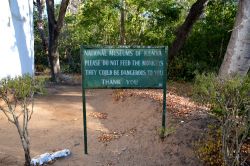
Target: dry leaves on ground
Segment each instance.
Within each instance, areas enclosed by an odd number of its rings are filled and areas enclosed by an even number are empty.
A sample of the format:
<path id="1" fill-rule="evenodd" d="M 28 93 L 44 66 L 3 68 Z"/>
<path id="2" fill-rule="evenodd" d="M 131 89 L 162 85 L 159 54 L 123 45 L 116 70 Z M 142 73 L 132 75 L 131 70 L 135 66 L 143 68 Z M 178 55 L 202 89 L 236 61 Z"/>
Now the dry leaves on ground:
<path id="1" fill-rule="evenodd" d="M 99 119 L 107 119 L 108 115 L 107 113 L 93 112 L 92 112 L 88 115 L 91 117 Z"/>
<path id="2" fill-rule="evenodd" d="M 178 84 L 178 87 L 170 87 L 167 93 L 167 109 L 169 110 L 175 115 L 179 117 L 187 116 L 192 113 L 196 111 L 206 110 L 207 112 L 209 109 L 209 107 L 199 104 L 191 100 L 190 95 L 192 90 L 190 86 L 185 86 L 185 84 L 181 85 L 182 84 Z M 140 97 L 149 98 L 162 104 L 163 102 L 163 94 L 162 90 L 142 89 L 143 90 L 135 89 L 131 90 L 127 89 L 129 90 L 118 90 L 114 91 L 113 96 L 116 101 L 121 99 L 123 102 L 125 98 L 132 96 L 136 96 Z M 189 94 L 185 94 L 186 91 Z"/>
<path id="3" fill-rule="evenodd" d="M 241 149 L 242 154 L 248 163 L 250 163 L 250 139 L 248 139 L 248 141 L 244 143 Z"/>
<path id="4" fill-rule="evenodd" d="M 116 132 L 112 132 L 114 133 L 103 133 L 98 137 L 98 141 L 101 142 L 105 143 L 108 142 L 113 141 L 111 140 L 119 139 L 122 135 L 123 134 Z"/>
<path id="5" fill-rule="evenodd" d="M 138 130 L 134 127 L 135 128 L 128 129 L 122 132 L 115 132 L 107 133 L 103 133 L 98 137 L 98 141 L 100 142 L 107 143 L 105 142 L 110 142 L 114 140 L 118 139 L 124 135 L 129 136 L 127 135 L 131 135 L 134 136 L 137 131 Z"/>

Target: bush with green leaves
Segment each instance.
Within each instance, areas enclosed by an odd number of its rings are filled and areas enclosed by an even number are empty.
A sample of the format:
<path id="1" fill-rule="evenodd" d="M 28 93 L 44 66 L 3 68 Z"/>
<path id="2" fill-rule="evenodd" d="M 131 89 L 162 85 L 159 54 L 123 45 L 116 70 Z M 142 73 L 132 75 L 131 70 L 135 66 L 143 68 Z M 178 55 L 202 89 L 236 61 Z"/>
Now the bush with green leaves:
<path id="1" fill-rule="evenodd" d="M 35 79 L 34 77 L 27 75 L 23 76 L 19 76 L 14 78 L 10 78 L 10 77 L 0 80 L 0 113 L 3 113 L 5 115 L 9 122 L 13 123 L 16 127 L 22 144 L 25 155 L 25 166 L 31 166 L 30 148 L 28 128 L 28 124 L 31 118 L 33 113 L 34 101 L 34 93 L 43 93 L 44 91 L 43 87 L 44 81 L 40 79 Z"/>
<path id="2" fill-rule="evenodd" d="M 222 138 L 222 152 L 224 161 L 226 165 L 233 166 L 238 166 L 242 164 L 245 160 L 241 155 L 241 150 L 243 145 L 247 139 L 249 135 L 250 127 L 250 76 L 243 77 L 237 76 L 225 78 L 220 78 L 213 74 L 203 74 L 196 76 L 195 85 L 195 92 L 196 98 L 206 104 L 210 104 L 213 113 L 217 116 L 221 123 Z"/>
<path id="3" fill-rule="evenodd" d="M 211 125 L 209 125 L 206 133 L 204 133 L 204 138 L 201 139 L 196 142 L 195 143 L 195 153 L 201 161 L 202 160 L 206 165 L 213 166 L 225 166 L 222 153 L 222 145 L 221 134 L 222 136 L 221 129 L 217 126 L 213 124 Z"/>

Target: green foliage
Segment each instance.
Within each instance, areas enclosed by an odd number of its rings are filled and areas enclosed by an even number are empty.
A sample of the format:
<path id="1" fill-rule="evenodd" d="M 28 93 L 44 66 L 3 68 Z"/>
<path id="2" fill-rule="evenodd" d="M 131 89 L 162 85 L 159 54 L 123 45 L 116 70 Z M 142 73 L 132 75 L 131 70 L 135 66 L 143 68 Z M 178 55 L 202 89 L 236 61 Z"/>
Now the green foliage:
<path id="1" fill-rule="evenodd" d="M 168 67 L 168 75 L 170 79 L 192 80 L 197 72 L 213 72 L 217 71 L 222 61 L 233 27 L 237 6 L 234 0 L 214 0 L 209 2 L 205 11 L 198 22 L 194 25 L 193 30 L 180 53 Z M 120 0 L 89 0 L 81 3 L 78 9 L 77 13 L 67 13 L 65 20 L 64 26 L 61 33 L 59 43 L 60 63 L 64 72 L 71 73 L 80 73 L 80 45 L 118 45 L 120 34 Z M 196 0 L 184 0 L 180 1 L 170 0 L 126 0 L 126 19 L 125 26 L 126 32 L 125 36 L 127 45 L 150 45 L 154 46 L 165 45 L 170 46 L 174 39 L 176 30 L 184 21 L 188 13 L 191 6 Z M 35 27 L 35 48 L 36 56 L 35 61 L 36 65 L 36 69 L 42 71 L 48 67 L 48 62 L 47 57 L 42 47 L 42 42 Z M 34 17 L 35 26 L 36 26 L 37 14 L 36 11 Z M 47 22 L 45 18 L 45 31 L 47 34 Z"/>
<path id="2" fill-rule="evenodd" d="M 127 14 L 128 14 L 126 27 L 127 31 L 126 36 L 127 44 L 133 45 L 169 45 L 174 36 L 174 30 L 179 22 L 181 17 L 181 13 L 183 12 L 181 5 L 172 0 L 168 1 L 163 0 L 145 1 L 147 0 L 134 1 L 130 0 L 132 1 L 128 1 L 127 10 Z"/>
<path id="3" fill-rule="evenodd" d="M 176 128 L 171 126 L 167 128 L 163 128 L 163 126 L 159 131 L 160 138 L 163 139 L 168 136 L 172 134 L 176 131 Z"/>
<path id="4" fill-rule="evenodd" d="M 225 78 L 221 79 L 214 74 L 204 74 L 196 76 L 195 85 L 194 91 L 195 91 L 196 98 L 205 103 L 209 103 L 213 111 L 218 118 L 221 122 L 222 138 L 222 149 L 224 161 L 227 165 L 239 166 L 244 159 L 240 156 L 242 145 L 246 141 L 250 131 L 250 76 L 242 77 L 237 76 Z"/>
<path id="5" fill-rule="evenodd" d="M 248 76 L 244 78 L 237 76 L 225 79 L 218 78 L 215 74 L 202 74 L 196 76 L 194 92 L 199 99 L 204 103 L 209 103 L 211 104 L 213 111 L 214 109 L 217 114 L 218 112 L 218 116 L 224 116 L 229 113 L 229 109 L 230 110 L 236 109 L 239 110 L 240 115 L 247 115 L 248 111 L 249 111 L 250 101 L 250 94 L 249 96 L 250 88 L 250 77 Z"/>
<path id="6" fill-rule="evenodd" d="M 119 0 L 112 1 L 108 0 L 101 1 L 95 0 L 91 0 L 84 2 L 84 3 L 81 9 L 81 10 L 77 16 L 77 21 L 76 26 L 78 27 L 77 30 L 83 34 L 83 44 L 87 44 L 89 45 L 96 44 L 117 45 L 119 40 Z"/>
<path id="7" fill-rule="evenodd" d="M 120 1 L 118 0 L 113 1 L 109 0 L 102 1 L 96 0 L 90 0 L 82 3 L 76 14 L 68 13 L 65 18 L 65 24 L 61 33 L 59 42 L 60 62 L 62 71 L 68 73 L 80 73 L 80 45 L 119 45 L 120 27 Z M 131 45 L 168 45 L 174 37 L 174 30 L 181 18 L 181 14 L 183 14 L 183 7 L 179 4 L 172 0 L 171 1 L 159 0 L 150 1 L 142 0 L 137 1 L 133 0 L 126 0 L 126 44 Z M 38 69 L 46 68 L 46 57 L 43 62 L 39 57 L 35 63 L 44 64 L 45 66 L 37 66 Z M 39 44 L 39 39 L 37 43 Z"/>
<path id="8" fill-rule="evenodd" d="M 34 94 L 43 92 L 43 80 L 37 79 L 29 75 L 25 75 L 23 76 L 18 76 L 14 78 L 10 78 L 10 77 L 0 80 L 0 113 L 3 113 L 9 122 L 13 123 L 16 127 L 18 133 L 22 144 L 25 156 L 25 165 L 30 165 L 31 160 L 30 153 L 29 135 L 28 128 L 28 124 L 31 118 L 33 113 L 34 103 Z"/>
<path id="9" fill-rule="evenodd" d="M 0 80 L 0 97 L 3 97 L 9 93 L 10 95 L 14 95 L 15 99 L 19 100 L 17 101 L 22 101 L 26 99 L 27 98 L 32 98 L 34 93 L 40 93 L 40 94 L 45 92 L 44 88 L 44 80 L 40 79 L 34 79 L 32 76 L 28 75 L 23 75 L 25 76 L 20 76 L 13 78 L 10 77 L 3 79 Z"/>
<path id="10" fill-rule="evenodd" d="M 204 13 L 202 16 L 194 26 L 191 33 L 184 46 L 184 47 L 179 54 L 172 63 L 169 68 L 170 76 L 173 79 L 180 79 L 189 80 L 194 78 L 196 73 L 209 72 L 217 72 L 222 62 L 224 55 L 226 51 L 233 27 L 236 14 L 237 6 L 235 2 L 231 1 L 214 0 L 209 2 Z"/>
<path id="11" fill-rule="evenodd" d="M 208 128 L 208 132 L 206 133 L 204 138 L 195 143 L 195 153 L 198 157 L 199 159 L 203 161 L 205 165 L 212 166 L 225 166 L 224 159 L 223 161 L 222 146 L 222 133 L 220 128 L 213 126 L 209 126 Z"/>
<path id="12" fill-rule="evenodd" d="M 35 66 L 36 72 L 43 72 L 47 67 L 48 69 L 48 59 L 45 51 L 43 47 L 42 40 L 39 34 L 38 27 L 37 29 L 38 23 L 38 14 L 37 10 L 34 10 L 34 41 L 35 59 Z M 45 33 L 49 33 L 47 31 L 47 24 L 48 26 L 46 19 L 44 19 L 44 27 Z"/>

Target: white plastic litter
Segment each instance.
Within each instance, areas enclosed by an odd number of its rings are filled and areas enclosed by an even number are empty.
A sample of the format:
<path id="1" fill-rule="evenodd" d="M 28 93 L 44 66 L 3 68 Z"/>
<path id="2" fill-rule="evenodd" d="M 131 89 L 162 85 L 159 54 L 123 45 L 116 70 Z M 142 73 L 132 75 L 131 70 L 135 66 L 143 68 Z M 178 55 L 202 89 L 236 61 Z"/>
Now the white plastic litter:
<path id="1" fill-rule="evenodd" d="M 45 153 L 39 156 L 37 156 L 33 158 L 32 157 L 31 164 L 36 166 L 39 165 L 39 166 L 52 161 L 59 158 L 65 157 L 70 155 L 71 153 L 69 149 L 66 149 L 52 153 Z"/>

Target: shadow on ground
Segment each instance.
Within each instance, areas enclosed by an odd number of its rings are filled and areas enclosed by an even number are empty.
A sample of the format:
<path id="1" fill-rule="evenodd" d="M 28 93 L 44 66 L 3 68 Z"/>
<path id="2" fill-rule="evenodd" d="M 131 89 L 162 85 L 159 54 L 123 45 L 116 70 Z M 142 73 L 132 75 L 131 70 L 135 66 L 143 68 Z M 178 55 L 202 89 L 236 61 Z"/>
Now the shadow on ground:
<path id="1" fill-rule="evenodd" d="M 129 97 L 122 101 L 114 101 L 112 94 L 113 90 L 88 90 L 86 95 L 87 107 L 88 141 L 88 155 L 83 155 L 83 132 L 82 109 L 81 86 L 56 86 L 48 89 L 48 95 L 44 96 L 36 97 L 35 104 L 35 111 L 30 126 L 31 150 L 32 156 L 38 155 L 47 152 L 68 148 L 73 152 L 70 157 L 56 161 L 53 165 L 58 166 L 80 166 L 84 165 L 89 166 L 99 165 L 130 166 L 161 166 L 197 166 L 202 165 L 195 155 L 193 149 L 193 143 L 199 139 L 205 131 L 208 124 L 214 122 L 205 112 L 198 112 L 183 119 L 178 118 L 169 113 L 167 117 L 167 124 L 171 131 L 163 142 L 159 137 L 159 133 L 161 125 L 161 106 L 156 102 L 151 99 L 134 96 Z M 19 139 L 15 129 L 3 116 L 0 116 L 1 133 L 0 142 L 0 164 L 11 165 L 22 165 L 23 159 L 23 155 Z M 104 113 L 108 116 L 102 119 L 89 115 L 94 113 Z"/>

